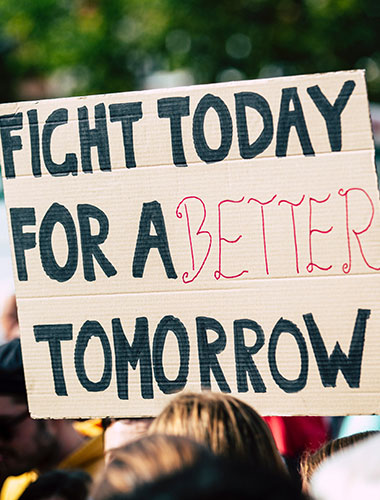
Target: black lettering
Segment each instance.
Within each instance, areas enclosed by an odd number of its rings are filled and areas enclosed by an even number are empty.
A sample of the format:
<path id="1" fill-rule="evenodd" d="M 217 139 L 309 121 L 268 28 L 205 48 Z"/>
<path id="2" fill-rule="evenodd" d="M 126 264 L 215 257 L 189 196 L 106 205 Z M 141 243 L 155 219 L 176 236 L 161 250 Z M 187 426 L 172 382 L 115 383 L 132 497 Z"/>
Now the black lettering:
<path id="1" fill-rule="evenodd" d="M 11 135 L 11 130 L 19 130 L 23 128 L 23 116 L 21 112 L 14 114 L 0 116 L 0 134 L 2 143 L 4 167 L 4 170 L 6 178 L 15 178 L 15 173 L 13 152 L 22 149 L 22 144 L 21 137 Z"/>
<path id="2" fill-rule="evenodd" d="M 64 125 L 68 123 L 68 110 L 65 108 L 61 108 L 52 112 L 47 119 L 42 132 L 42 147 L 44 162 L 47 169 L 52 176 L 64 176 L 70 174 L 77 175 L 77 156 L 73 153 L 66 153 L 65 160 L 60 164 L 53 161 L 51 151 L 51 143 L 53 131 L 59 126 Z"/>
<path id="3" fill-rule="evenodd" d="M 35 214 L 35 209 L 31 207 L 26 208 L 10 208 L 10 219 L 11 223 L 14 249 L 15 259 L 17 269 L 18 281 L 27 281 L 28 278 L 25 255 L 25 250 L 31 249 L 36 246 L 36 237 L 35 233 L 23 233 L 23 226 L 28 225 L 35 225 L 36 221 Z"/>
<path id="4" fill-rule="evenodd" d="M 79 129 L 81 150 L 81 160 L 83 172 L 92 172 L 91 148 L 96 147 L 98 152 L 99 166 L 101 171 L 110 171 L 111 169 L 109 146 L 107 127 L 105 108 L 104 104 L 101 103 L 95 106 L 95 127 L 91 129 L 89 123 L 88 110 L 86 106 L 78 108 Z"/>
<path id="5" fill-rule="evenodd" d="M 278 123 L 277 133 L 276 156 L 279 157 L 283 157 L 287 155 L 288 142 L 291 128 L 294 126 L 298 135 L 304 156 L 315 154 L 311 143 L 306 124 L 302 108 L 296 87 L 282 89 L 282 94 L 280 112 Z M 292 111 L 290 109 L 290 105 L 291 101 L 294 107 Z"/>
<path id="6" fill-rule="evenodd" d="M 156 329 L 153 342 L 153 363 L 155 378 L 160 389 L 165 394 L 169 394 L 178 392 L 184 388 L 187 382 L 189 367 L 189 362 L 190 346 L 186 328 L 179 319 L 172 316 L 164 316 L 161 320 Z M 178 344 L 180 359 L 180 365 L 177 377 L 173 380 L 168 379 L 165 374 L 163 366 L 163 352 L 166 339 L 169 331 L 173 332 L 177 340 Z"/>
<path id="7" fill-rule="evenodd" d="M 112 356 L 109 341 L 103 328 L 98 321 L 91 321 L 87 320 L 83 325 L 77 336 L 74 357 L 75 370 L 79 381 L 84 388 L 89 392 L 101 392 L 107 389 L 110 384 L 112 372 Z M 86 371 L 84 361 L 85 352 L 89 342 L 93 337 L 98 338 L 101 343 L 104 361 L 104 366 L 102 376 L 100 380 L 96 382 L 91 381 L 88 377 Z"/>
<path id="8" fill-rule="evenodd" d="M 189 96 L 184 97 L 172 97 L 159 99 L 157 103 L 158 109 L 158 116 L 161 118 L 169 118 L 170 120 L 171 139 L 173 163 L 178 167 L 187 166 L 184 150 L 182 136 L 181 117 L 190 115 L 189 106 Z"/>
<path id="9" fill-rule="evenodd" d="M 27 112 L 29 123 L 30 140 L 31 152 L 31 158 L 32 170 L 34 177 L 40 177 L 41 175 L 40 147 L 39 131 L 38 116 L 36 109 L 32 109 Z"/>
<path id="10" fill-rule="evenodd" d="M 134 151 L 133 132 L 133 123 L 141 119 L 143 115 L 142 110 L 142 102 L 133 102 L 131 103 L 124 103 L 112 104 L 109 106 L 110 118 L 110 122 L 115 122 L 120 121 L 122 126 L 123 141 L 126 167 L 129 168 L 135 168 L 136 164 Z"/>
<path id="11" fill-rule="evenodd" d="M 68 396 L 64 374 L 62 358 L 61 343 L 63 341 L 69 341 L 73 339 L 73 324 L 53 324 L 51 325 L 35 325 L 33 329 L 36 342 L 48 342 L 53 376 L 55 393 L 59 396 Z"/>
<path id="12" fill-rule="evenodd" d="M 272 140 L 273 136 L 273 117 L 267 100 L 259 94 L 252 92 L 243 92 L 235 94 L 236 113 L 237 129 L 240 154 L 243 159 L 250 159 L 255 157 L 264 151 L 268 147 Z M 249 142 L 249 136 L 247 124 L 246 107 L 249 107 L 256 110 L 261 116 L 263 120 L 263 130 L 257 139 L 251 144 Z"/>
<path id="13" fill-rule="evenodd" d="M 311 313 L 307 314 L 303 316 L 309 335 L 310 340 L 312 345 L 322 383 L 324 387 L 336 387 L 336 382 L 338 370 L 342 370 L 341 371 L 350 388 L 358 388 L 360 384 L 361 367 L 367 321 L 370 316 L 371 311 L 366 309 L 358 309 L 357 316 L 349 350 L 348 357 L 342 350 L 337 341 L 331 355 L 328 355 L 324 342 L 317 326 Z"/>
<path id="14" fill-rule="evenodd" d="M 351 80 L 347 80 L 344 84 L 338 96 L 333 105 L 330 104 L 318 85 L 308 88 L 307 91 L 316 106 L 325 120 L 327 128 L 331 151 L 341 151 L 342 143 L 341 116 L 342 112 L 346 105 L 355 87 L 355 82 Z"/>
<path id="15" fill-rule="evenodd" d="M 153 399 L 153 379 L 149 339 L 148 320 L 144 317 L 136 318 L 134 338 L 131 346 L 123 332 L 120 319 L 116 318 L 112 320 L 112 324 L 115 354 L 117 385 L 118 397 L 122 400 L 127 400 L 129 396 L 128 385 L 129 376 L 128 375 L 128 366 L 131 365 L 135 371 L 138 361 L 140 362 L 140 371 L 141 393 L 143 399 Z"/>
<path id="16" fill-rule="evenodd" d="M 301 332 L 295 324 L 282 318 L 276 323 L 271 335 L 268 348 L 268 360 L 272 376 L 277 385 L 286 393 L 293 393 L 301 391 L 306 386 L 308 371 L 308 355 L 306 343 Z M 282 333 L 288 333 L 292 335 L 296 341 L 300 354 L 301 367 L 299 375 L 296 379 L 290 380 L 281 375 L 277 367 L 276 352 L 279 338 Z"/>
<path id="17" fill-rule="evenodd" d="M 77 207 L 80 230 L 82 253 L 84 276 L 87 281 L 95 281 L 94 258 L 96 260 L 107 277 L 116 275 L 117 271 L 99 247 L 107 238 L 109 230 L 109 223 L 106 214 L 101 210 L 95 206 L 87 204 L 79 204 Z M 99 231 L 97 235 L 91 235 L 91 229 L 90 218 L 95 219 L 99 224 Z"/>
<path id="18" fill-rule="evenodd" d="M 252 356 L 258 352 L 263 347 L 265 339 L 263 330 L 261 326 L 253 320 L 246 319 L 242 319 L 234 321 L 234 342 L 235 354 L 236 370 L 237 386 L 238 392 L 248 392 L 247 373 L 248 373 L 252 386 L 255 392 L 264 393 L 266 392 L 266 388 L 258 369 L 252 359 Z M 245 346 L 244 329 L 249 329 L 256 333 L 256 341 L 254 345 L 250 347 Z"/>
<path id="19" fill-rule="evenodd" d="M 232 141 L 232 120 L 228 108 L 222 99 L 211 94 L 207 94 L 199 102 L 195 111 L 193 119 L 193 140 L 196 151 L 200 159 L 206 163 L 210 163 L 222 161 L 228 155 Z M 212 107 L 216 112 L 219 118 L 221 135 L 221 145 L 216 149 L 211 149 L 208 145 L 205 136 L 204 125 L 206 113 Z"/>
<path id="20" fill-rule="evenodd" d="M 133 264 L 133 277 L 138 278 L 142 278 L 149 253 L 152 248 L 157 248 L 160 254 L 168 278 L 176 279 L 177 277 L 171 258 L 164 219 L 160 203 L 153 201 L 148 203 L 143 203 L 140 220 L 138 236 L 135 249 Z M 156 231 L 156 235 L 150 235 L 150 229 L 152 223 Z"/>
<path id="21" fill-rule="evenodd" d="M 227 393 L 231 392 L 230 388 L 227 382 L 217 359 L 217 355 L 225 349 L 226 343 L 226 335 L 222 325 L 218 321 L 213 318 L 205 317 L 197 317 L 196 320 L 197 330 L 198 350 L 200 370 L 201 386 L 203 390 L 211 389 L 210 373 L 212 371 L 221 391 Z M 212 330 L 218 334 L 218 337 L 214 342 L 208 343 L 207 330 Z"/>
<path id="22" fill-rule="evenodd" d="M 39 234 L 40 257 L 43 268 L 45 272 L 50 278 L 59 282 L 64 282 L 70 279 L 74 274 L 76 270 L 78 261 L 78 246 L 75 225 L 70 213 L 65 207 L 55 202 L 47 211 L 41 223 Z M 57 262 L 55 258 L 52 246 L 52 236 L 56 223 L 60 223 L 64 228 L 67 240 L 68 253 L 66 262 L 64 266 L 60 266 Z"/>

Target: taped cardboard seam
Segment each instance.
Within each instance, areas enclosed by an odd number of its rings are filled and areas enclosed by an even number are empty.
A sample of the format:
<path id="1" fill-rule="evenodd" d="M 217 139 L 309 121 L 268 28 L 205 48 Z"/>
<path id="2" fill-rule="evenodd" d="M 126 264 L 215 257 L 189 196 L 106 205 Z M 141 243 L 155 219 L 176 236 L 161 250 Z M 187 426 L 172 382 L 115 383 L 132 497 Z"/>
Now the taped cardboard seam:
<path id="1" fill-rule="evenodd" d="M 271 161 L 275 160 L 279 162 L 285 162 L 288 158 L 290 162 L 297 158 L 302 158 L 306 161 L 315 159 L 318 155 L 318 158 L 330 156 L 335 157 L 339 156 L 339 160 L 343 156 L 349 154 L 360 154 L 367 153 L 375 155 L 375 149 L 374 146 L 370 148 L 353 149 L 336 152 L 327 151 L 318 153 L 314 156 L 306 156 L 302 154 L 290 154 L 285 157 L 267 156 L 258 156 L 252 159 L 245 160 L 240 158 L 235 158 L 227 159 L 222 162 L 225 167 L 239 163 L 240 167 L 245 166 L 248 168 L 257 168 L 265 161 Z M 191 167 L 198 168 L 210 166 L 202 161 L 198 162 L 189 162 L 187 167 L 178 167 L 173 164 L 160 164 L 138 165 L 133 169 L 129 169 L 124 165 L 112 165 L 112 171 L 108 172 L 104 172 L 98 168 L 94 169 L 90 174 L 78 169 L 78 174 L 70 177 L 77 177 L 81 175 L 91 176 L 100 175 L 107 175 L 125 173 L 125 171 L 130 171 L 130 175 L 143 168 L 162 169 L 174 169 L 185 168 L 187 169 Z M 17 173 L 15 178 L 7 179 L 3 177 L 3 183 L 5 187 L 8 182 L 15 182 L 15 179 L 36 179 L 33 174 Z M 53 176 L 44 169 L 39 178 L 60 178 L 57 176 Z M 217 166 L 219 162 L 213 164 Z M 292 168 L 288 166 L 286 168 Z"/>
<path id="2" fill-rule="evenodd" d="M 52 299 L 68 299 L 72 297 L 83 297 L 92 296 L 101 297 L 124 296 L 161 295 L 198 293 L 223 292 L 227 290 L 233 292 L 253 290 L 256 285 L 267 283 L 270 288 L 270 283 L 282 281 L 287 282 L 290 280 L 294 282 L 300 283 L 300 280 L 309 280 L 313 279 L 315 284 L 316 280 L 325 279 L 336 280 L 341 279 L 347 282 L 349 278 L 356 279 L 364 278 L 367 280 L 371 278 L 376 279 L 380 279 L 380 272 L 373 271 L 367 274 L 334 275 L 320 276 L 278 277 L 273 277 L 264 279 L 260 278 L 254 278 L 239 281 L 239 286 L 233 286 L 233 284 L 225 283 L 226 286 L 218 288 L 200 288 L 184 290 L 177 289 L 173 290 L 135 291 L 130 291 L 114 292 L 107 294 L 103 294 L 87 292 L 84 294 L 73 294 L 49 295 L 45 294 L 28 297 L 19 295 L 18 300 L 40 300 L 41 298 Z M 240 286 L 245 282 L 247 286 Z M 251 286 L 252 282 L 256 284 Z"/>

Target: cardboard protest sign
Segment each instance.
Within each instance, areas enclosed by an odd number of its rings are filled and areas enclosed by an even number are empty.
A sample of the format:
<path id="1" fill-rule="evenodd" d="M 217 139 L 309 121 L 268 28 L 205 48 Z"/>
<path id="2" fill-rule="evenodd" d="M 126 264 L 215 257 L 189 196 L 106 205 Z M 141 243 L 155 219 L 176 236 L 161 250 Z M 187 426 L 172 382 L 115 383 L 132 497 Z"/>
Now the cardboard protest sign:
<path id="1" fill-rule="evenodd" d="M 2 166 L 13 257 L 29 403 L 32 414 L 38 417 L 155 416 L 178 391 L 208 389 L 229 392 L 249 402 L 263 414 L 319 414 L 378 413 L 380 342 L 380 225 L 379 202 L 364 72 L 358 71 L 326 74 L 1 105 L 0 128 Z"/>

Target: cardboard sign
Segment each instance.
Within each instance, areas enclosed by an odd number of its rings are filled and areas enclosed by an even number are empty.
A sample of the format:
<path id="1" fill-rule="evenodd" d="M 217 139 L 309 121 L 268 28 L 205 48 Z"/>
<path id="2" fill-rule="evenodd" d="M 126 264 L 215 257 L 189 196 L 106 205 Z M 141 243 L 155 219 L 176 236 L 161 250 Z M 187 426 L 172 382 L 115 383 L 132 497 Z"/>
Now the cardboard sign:
<path id="1" fill-rule="evenodd" d="M 179 391 L 209 389 L 231 393 L 251 403 L 262 415 L 379 413 L 380 313 L 380 225 L 379 202 L 364 72 L 358 71 L 150 91 L 11 104 L 0 106 L 1 154 L 29 402 L 32 415 L 39 417 L 153 416 Z"/>

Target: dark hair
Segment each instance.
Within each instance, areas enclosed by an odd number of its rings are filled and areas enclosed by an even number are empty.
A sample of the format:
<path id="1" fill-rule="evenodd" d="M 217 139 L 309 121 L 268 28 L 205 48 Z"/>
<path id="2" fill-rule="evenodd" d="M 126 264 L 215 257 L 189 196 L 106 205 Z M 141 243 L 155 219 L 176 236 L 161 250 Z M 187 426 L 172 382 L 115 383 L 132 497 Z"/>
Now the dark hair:
<path id="1" fill-rule="evenodd" d="M 0 346 L 0 394 L 21 397 L 26 401 L 26 390 L 23 365 L 20 342 L 20 339 L 17 338 Z"/>
<path id="2" fill-rule="evenodd" d="M 117 495 L 109 497 L 106 500 L 159 500 L 163 499 L 168 500 L 218 500 L 226 499 L 253 500 L 304 500 L 305 496 L 300 491 L 297 485 L 288 477 L 275 470 L 263 469 L 259 467 L 253 468 L 236 461 L 232 462 L 223 458 L 210 456 L 198 461 L 192 466 L 188 467 L 169 476 L 163 477 L 135 489 L 131 494 Z"/>
<path id="3" fill-rule="evenodd" d="M 86 472 L 79 470 L 54 470 L 41 475 L 36 481 L 30 484 L 19 498 L 19 500 L 33 500 L 48 499 L 50 496 L 57 495 L 61 496 L 64 500 L 86 500 L 88 496 L 91 483 L 91 477 Z"/>

